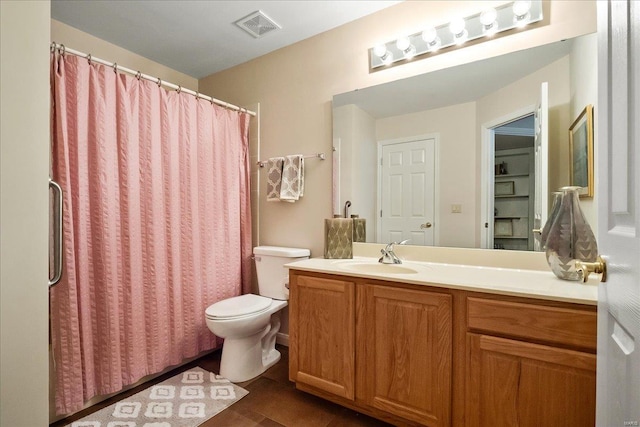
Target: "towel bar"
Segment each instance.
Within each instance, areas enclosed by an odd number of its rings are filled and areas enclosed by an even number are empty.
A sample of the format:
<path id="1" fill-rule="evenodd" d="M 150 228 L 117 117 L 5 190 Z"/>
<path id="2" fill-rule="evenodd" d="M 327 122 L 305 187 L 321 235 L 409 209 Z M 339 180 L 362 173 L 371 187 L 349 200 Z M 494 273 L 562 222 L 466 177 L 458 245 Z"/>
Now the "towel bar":
<path id="1" fill-rule="evenodd" d="M 325 160 L 326 158 L 325 153 L 315 153 L 317 154 L 308 155 L 304 155 L 303 158 L 318 158 L 321 160 Z M 262 168 L 267 164 L 267 160 L 261 160 L 256 162 L 257 165 Z"/>

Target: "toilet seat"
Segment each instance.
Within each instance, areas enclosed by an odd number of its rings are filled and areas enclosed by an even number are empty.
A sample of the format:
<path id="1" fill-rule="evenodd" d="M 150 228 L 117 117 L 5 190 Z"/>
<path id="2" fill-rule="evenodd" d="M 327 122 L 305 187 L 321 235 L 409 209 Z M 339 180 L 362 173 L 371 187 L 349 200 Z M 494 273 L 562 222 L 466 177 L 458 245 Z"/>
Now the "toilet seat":
<path id="1" fill-rule="evenodd" d="M 226 299 L 213 304 L 206 309 L 205 314 L 208 319 L 232 319 L 254 315 L 267 310 L 272 304 L 273 299 L 253 294 L 247 294 Z"/>

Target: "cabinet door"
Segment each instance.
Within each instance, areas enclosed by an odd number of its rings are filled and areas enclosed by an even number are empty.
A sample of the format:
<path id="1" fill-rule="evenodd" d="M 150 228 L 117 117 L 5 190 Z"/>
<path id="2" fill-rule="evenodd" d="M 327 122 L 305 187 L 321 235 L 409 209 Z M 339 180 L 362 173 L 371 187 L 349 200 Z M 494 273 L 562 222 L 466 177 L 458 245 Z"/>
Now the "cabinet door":
<path id="1" fill-rule="evenodd" d="M 595 424 L 595 380 L 596 356 L 592 354 L 483 335 L 468 333 L 467 338 L 468 351 L 467 376 L 467 425 L 492 427 L 499 426 L 537 427 L 570 426 L 589 426 Z"/>
<path id="2" fill-rule="evenodd" d="M 292 275 L 290 299 L 290 378 L 304 388 L 304 384 L 349 399 L 354 400 L 354 346 L 355 315 L 354 310 L 354 283 L 350 282 L 302 275 Z"/>
<path id="3" fill-rule="evenodd" d="M 450 424 L 451 389 L 452 326 L 451 295 L 374 285 L 358 286 L 358 332 L 357 348 L 358 360 L 357 400 L 375 408 L 428 426 L 444 426 Z"/>

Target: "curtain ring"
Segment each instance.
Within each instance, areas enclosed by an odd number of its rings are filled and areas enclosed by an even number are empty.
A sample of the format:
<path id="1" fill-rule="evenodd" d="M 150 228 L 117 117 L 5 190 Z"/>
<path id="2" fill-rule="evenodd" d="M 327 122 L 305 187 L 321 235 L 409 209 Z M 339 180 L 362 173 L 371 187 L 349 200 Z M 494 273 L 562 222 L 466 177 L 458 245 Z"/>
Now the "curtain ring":
<path id="1" fill-rule="evenodd" d="M 53 41 L 50 45 L 50 52 L 53 53 L 55 52 L 56 47 L 56 43 L 54 42 Z"/>
<path id="2" fill-rule="evenodd" d="M 180 95 L 182 88 L 179 84 L 177 91 L 178 95 L 179 93 Z"/>
<path id="3" fill-rule="evenodd" d="M 112 68 L 113 66 L 114 73 L 118 74 L 117 73 L 117 69 L 118 67 L 117 63 L 113 63 Z"/>
<path id="4" fill-rule="evenodd" d="M 157 80 L 157 83 L 158 87 L 161 87 L 162 81 L 159 77 Z"/>
<path id="5" fill-rule="evenodd" d="M 92 64 L 92 55 L 90 54 L 88 54 L 86 58 L 87 58 L 89 66 L 90 65 Z"/>
<path id="6" fill-rule="evenodd" d="M 142 72 L 138 71 L 135 76 L 136 79 L 139 80 L 141 79 L 141 73 Z"/>
<path id="7" fill-rule="evenodd" d="M 211 96 L 210 101 L 210 102 L 213 107 L 214 103 L 213 99 Z"/>
<path id="8" fill-rule="evenodd" d="M 60 54 L 63 58 L 64 57 L 66 52 L 66 49 L 63 43 L 62 45 L 61 43 L 60 48 Z"/>
<path id="9" fill-rule="evenodd" d="M 200 95 L 198 91 L 196 91 L 195 98 L 196 96 L 196 100 L 198 100 L 200 97 Z"/>

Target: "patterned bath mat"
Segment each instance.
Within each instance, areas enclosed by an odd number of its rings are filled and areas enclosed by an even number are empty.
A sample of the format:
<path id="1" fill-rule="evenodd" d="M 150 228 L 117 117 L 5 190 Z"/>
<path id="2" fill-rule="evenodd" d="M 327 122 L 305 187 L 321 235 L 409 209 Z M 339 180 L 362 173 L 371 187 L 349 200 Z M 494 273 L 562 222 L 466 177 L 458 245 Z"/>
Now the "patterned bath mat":
<path id="1" fill-rule="evenodd" d="M 196 367 L 179 374 L 85 417 L 70 424 L 71 427 L 195 427 L 222 411 L 248 394 L 247 390 L 237 386 L 223 377 Z"/>

